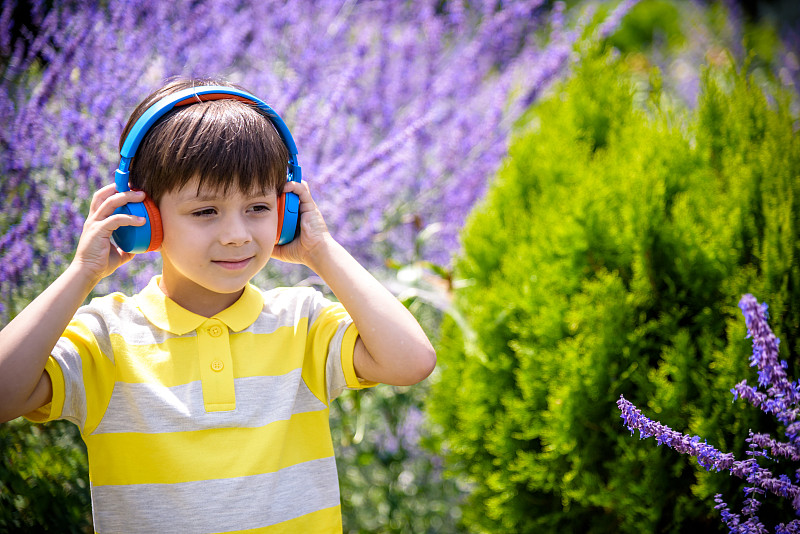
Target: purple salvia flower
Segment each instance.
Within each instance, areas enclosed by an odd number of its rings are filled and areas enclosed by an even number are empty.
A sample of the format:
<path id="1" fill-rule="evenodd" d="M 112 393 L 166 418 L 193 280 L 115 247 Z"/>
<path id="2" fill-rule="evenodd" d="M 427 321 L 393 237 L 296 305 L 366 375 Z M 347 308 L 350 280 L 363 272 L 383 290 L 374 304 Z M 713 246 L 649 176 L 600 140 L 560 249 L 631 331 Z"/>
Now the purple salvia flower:
<path id="1" fill-rule="evenodd" d="M 741 298 L 740 305 L 748 330 L 748 337 L 753 338 L 753 351 L 750 365 L 758 368 L 759 386 L 767 388 L 766 392 L 758 391 L 757 387 L 747 386 L 746 381 L 737 384 L 732 390 L 735 400 L 738 395 L 785 424 L 786 434 L 790 439 L 790 443 L 780 442 L 766 434 L 749 432 L 747 460 L 736 460 L 732 454 L 719 451 L 701 440 L 698 436 L 688 437 L 646 417 L 631 403 L 621 396 L 617 403 L 626 426 L 633 432 L 638 429 L 641 438 L 655 437 L 659 444 L 665 444 L 678 451 L 695 457 L 706 469 L 725 470 L 747 481 L 748 486 L 744 488 L 745 498 L 742 514 L 748 517 L 744 522 L 741 515 L 732 513 L 720 494 L 715 497 L 716 509 L 720 511 L 722 520 L 732 533 L 761 533 L 767 531 L 756 515 L 761 504 L 758 497 L 767 493 L 789 499 L 796 512 L 800 515 L 800 487 L 796 485 L 784 474 L 776 476 L 768 469 L 759 465 L 758 457 L 770 461 L 781 459 L 800 460 L 800 446 L 797 439 L 800 423 L 796 422 L 800 390 L 797 383 L 791 382 L 785 373 L 786 363 L 778 359 L 779 340 L 772 332 L 767 322 L 767 307 L 748 294 Z M 800 532 L 800 520 L 776 526 L 775 533 Z M 800 481 L 800 469 L 795 476 Z"/>
<path id="2" fill-rule="evenodd" d="M 683 454 L 688 454 L 695 457 L 700 464 L 707 470 L 719 471 L 733 469 L 735 462 L 733 454 L 722 452 L 709 445 L 698 436 L 690 437 L 673 430 L 666 426 L 644 416 L 640 410 L 621 395 L 616 405 L 622 412 L 621 416 L 632 435 L 637 429 L 640 434 L 640 439 L 655 437 L 659 445 L 664 444 Z"/>
<path id="3" fill-rule="evenodd" d="M 655 437 L 659 445 L 664 444 L 681 453 L 695 457 L 700 465 L 707 470 L 721 471 L 726 470 L 739 477 L 746 480 L 759 490 L 765 490 L 782 497 L 791 497 L 793 502 L 800 497 L 800 487 L 794 485 L 786 478 L 775 478 L 769 470 L 758 466 L 755 459 L 736 460 L 732 453 L 725 453 L 715 448 L 698 436 L 689 437 L 647 417 L 631 403 L 621 396 L 617 403 L 622 418 L 632 434 L 637 430 L 640 432 L 640 439 Z"/>
<path id="4" fill-rule="evenodd" d="M 748 294 L 742 297 L 739 304 L 746 321 L 749 336 L 753 341 L 753 353 L 750 359 L 751 365 L 758 368 L 759 386 L 768 387 L 767 393 L 759 392 L 756 387 L 748 386 L 745 379 L 733 388 L 743 398 L 765 412 L 776 416 L 778 420 L 787 425 L 794 422 L 797 418 L 800 401 L 800 384 L 789 381 L 786 374 L 786 362 L 778 359 L 779 339 L 774 335 L 767 322 L 767 304 L 759 305 L 754 296 Z M 800 436 L 792 432 L 790 436 L 793 442 L 797 439 L 800 444 Z"/>
<path id="5" fill-rule="evenodd" d="M 767 434 L 755 434 L 751 432 L 749 441 L 764 450 L 769 450 L 770 454 L 775 457 L 782 457 L 796 461 L 800 461 L 800 451 L 795 443 L 789 443 L 779 442 Z"/>
<path id="6" fill-rule="evenodd" d="M 714 508 L 720 511 L 722 521 L 729 527 L 729 532 L 734 533 L 739 532 L 739 527 L 741 524 L 741 516 L 730 511 L 729 506 L 724 501 L 721 494 L 715 494 L 715 501 L 717 504 Z"/>

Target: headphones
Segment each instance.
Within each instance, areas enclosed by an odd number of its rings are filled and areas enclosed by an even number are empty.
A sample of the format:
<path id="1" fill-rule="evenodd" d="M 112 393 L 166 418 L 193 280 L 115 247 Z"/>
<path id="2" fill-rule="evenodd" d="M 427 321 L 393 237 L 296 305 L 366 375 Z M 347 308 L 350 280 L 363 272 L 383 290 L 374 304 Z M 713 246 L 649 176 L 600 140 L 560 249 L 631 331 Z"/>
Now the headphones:
<path id="1" fill-rule="evenodd" d="M 254 105 L 264 112 L 275 128 L 288 150 L 289 154 L 287 173 L 287 181 L 302 182 L 301 169 L 297 160 L 297 148 L 288 128 L 278 114 L 267 104 L 251 94 L 232 87 L 211 85 L 189 88 L 164 97 L 146 110 L 132 127 L 126 138 L 120 153 L 121 159 L 118 168 L 115 172 L 115 184 L 118 192 L 130 191 L 129 176 L 130 163 L 144 137 L 157 120 L 173 108 L 203 101 L 226 99 L 233 99 Z M 114 213 L 128 214 L 145 218 L 146 222 L 143 226 L 122 226 L 113 232 L 113 241 L 125 252 L 140 253 L 154 251 L 160 247 L 163 237 L 163 231 L 159 211 L 153 200 L 148 197 L 143 202 L 129 203 L 116 209 Z M 291 242 L 299 233 L 299 197 L 293 193 L 283 193 L 278 199 L 278 229 L 275 243 L 281 245 Z"/>

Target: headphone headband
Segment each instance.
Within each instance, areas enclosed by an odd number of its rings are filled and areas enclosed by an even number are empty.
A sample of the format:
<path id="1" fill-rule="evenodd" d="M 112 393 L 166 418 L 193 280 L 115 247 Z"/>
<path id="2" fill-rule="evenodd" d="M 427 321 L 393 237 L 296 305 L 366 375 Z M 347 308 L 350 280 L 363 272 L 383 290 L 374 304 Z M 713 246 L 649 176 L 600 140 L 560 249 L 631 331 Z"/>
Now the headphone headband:
<path id="1" fill-rule="evenodd" d="M 143 113 L 132 127 L 127 136 L 120 152 L 121 160 L 119 170 L 125 172 L 129 170 L 130 162 L 146 134 L 158 119 L 174 108 L 204 101 L 224 99 L 233 99 L 252 104 L 262 110 L 274 126 L 289 151 L 290 158 L 289 162 L 291 175 L 291 165 L 297 166 L 297 148 L 289 129 L 279 115 L 266 103 L 250 93 L 232 87 L 213 85 L 208 86 L 199 86 L 185 89 L 164 97 L 151 106 Z"/>

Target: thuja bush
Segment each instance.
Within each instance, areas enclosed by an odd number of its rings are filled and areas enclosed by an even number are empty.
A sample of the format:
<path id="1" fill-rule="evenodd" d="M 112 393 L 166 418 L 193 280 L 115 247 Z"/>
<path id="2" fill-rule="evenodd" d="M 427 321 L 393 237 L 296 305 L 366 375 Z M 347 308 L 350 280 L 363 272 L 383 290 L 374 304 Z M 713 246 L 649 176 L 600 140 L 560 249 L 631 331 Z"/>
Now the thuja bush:
<path id="1" fill-rule="evenodd" d="M 749 370 L 741 355 L 747 348 L 734 306 L 739 296 L 751 290 L 771 303 L 772 321 L 792 370 L 800 353 L 800 217 L 800 140 L 786 95 L 755 85 L 745 71 L 732 68 L 706 71 L 696 111 L 673 110 L 662 91 L 657 70 L 634 85 L 620 62 L 602 54 L 577 66 L 575 74 L 522 120 L 507 160 L 482 203 L 472 212 L 463 234 L 463 250 L 454 266 L 455 310 L 444 323 L 438 353 L 442 373 L 429 405 L 451 473 L 473 488 L 462 510 L 466 527 L 479 532 L 646 532 L 713 531 L 720 526 L 714 509 L 714 494 L 734 495 L 740 481 L 732 477 L 710 477 L 703 468 L 664 448 L 643 447 L 621 434 L 616 401 L 621 395 L 682 431 L 703 436 L 718 447 L 743 458 L 748 431 L 769 430 L 770 421 L 717 401 Z"/>
<path id="2" fill-rule="evenodd" d="M 75 446 L 79 439 L 77 427 L 62 420 L 46 426 L 30 427 L 20 419 L 0 425 L 0 514 L 0 532 L 30 532 L 53 531 L 75 534 L 93 532 L 92 524 L 85 448 Z"/>

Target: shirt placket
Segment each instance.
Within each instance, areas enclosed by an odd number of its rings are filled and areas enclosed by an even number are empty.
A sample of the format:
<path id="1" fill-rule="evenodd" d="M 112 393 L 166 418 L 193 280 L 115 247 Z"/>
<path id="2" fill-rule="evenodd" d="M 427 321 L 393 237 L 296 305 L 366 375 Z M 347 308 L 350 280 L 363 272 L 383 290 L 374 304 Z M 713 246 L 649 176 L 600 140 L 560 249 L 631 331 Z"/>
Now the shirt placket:
<path id="1" fill-rule="evenodd" d="M 198 352 L 204 404 L 206 412 L 226 411 L 235 410 L 235 393 L 229 331 L 228 327 L 221 320 L 211 318 L 204 322 L 197 330 Z"/>

